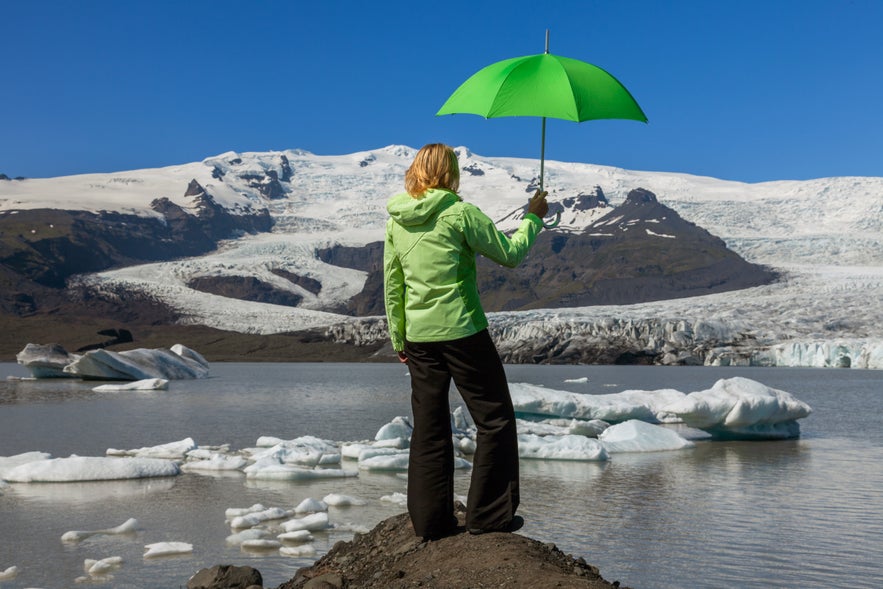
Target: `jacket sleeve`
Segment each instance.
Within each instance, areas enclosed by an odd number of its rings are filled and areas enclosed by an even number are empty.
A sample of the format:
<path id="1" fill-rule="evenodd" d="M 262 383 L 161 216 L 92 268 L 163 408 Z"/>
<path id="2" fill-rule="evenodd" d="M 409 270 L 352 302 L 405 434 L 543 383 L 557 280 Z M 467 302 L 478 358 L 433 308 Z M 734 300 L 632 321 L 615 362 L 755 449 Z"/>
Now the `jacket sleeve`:
<path id="1" fill-rule="evenodd" d="M 475 206 L 466 204 L 463 210 L 464 234 L 467 244 L 476 252 L 481 254 L 499 264 L 508 267 L 514 267 L 520 264 L 533 244 L 542 227 L 542 220 L 535 215 L 530 213 L 526 214 L 520 226 L 510 238 L 498 230 L 491 219 L 482 212 Z"/>
<path id="2" fill-rule="evenodd" d="M 405 326 L 405 288 L 403 268 L 392 241 L 389 224 L 386 231 L 384 247 L 384 299 L 389 333 L 393 348 L 396 352 L 404 350 Z"/>

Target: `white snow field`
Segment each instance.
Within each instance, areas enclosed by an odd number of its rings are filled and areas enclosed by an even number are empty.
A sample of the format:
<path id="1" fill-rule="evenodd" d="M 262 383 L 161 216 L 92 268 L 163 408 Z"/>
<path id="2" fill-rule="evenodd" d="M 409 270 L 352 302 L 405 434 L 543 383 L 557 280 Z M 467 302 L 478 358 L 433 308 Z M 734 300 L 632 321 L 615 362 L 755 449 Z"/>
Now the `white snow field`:
<path id="1" fill-rule="evenodd" d="M 758 365 L 883 368 L 883 177 L 845 177 L 810 180 L 745 183 L 675 173 L 635 171 L 589 164 L 548 161 L 546 185 L 552 201 L 601 188 L 613 206 L 621 203 L 632 189 L 644 188 L 655 193 L 660 202 L 719 237 L 747 260 L 773 267 L 784 275 L 778 283 L 741 291 L 651 303 L 492 314 L 492 328 L 502 347 L 518 345 L 525 338 L 564 333 L 577 345 L 619 330 L 638 331 L 637 343 L 654 349 L 666 343 L 682 352 L 684 342 L 669 338 L 677 331 L 706 344 L 699 361 L 711 365 L 749 363 Z M 229 239 L 215 252 L 201 257 L 130 267 L 77 278 L 78 283 L 96 289 L 132 288 L 164 302 L 185 317 L 184 322 L 246 333 L 271 334 L 312 327 L 332 327 L 350 341 L 374 341 L 385 337 L 381 322 L 360 320 L 318 310 L 341 303 L 362 290 L 366 273 L 329 265 L 317 259 L 316 249 L 338 244 L 356 246 L 382 240 L 387 197 L 402 189 L 403 175 L 417 150 L 395 145 L 346 155 L 322 156 L 300 150 L 223 154 L 197 162 L 157 169 L 0 182 L 0 215 L 38 207 L 114 211 L 155 217 L 148 203 L 161 195 L 191 211 L 195 203 L 183 196 L 190 180 L 195 179 L 221 204 L 236 214 L 267 207 L 276 224 L 272 232 Z M 507 227 L 515 223 L 511 213 L 525 204 L 530 183 L 538 173 L 538 161 L 529 159 L 482 157 L 460 146 L 461 194 Z M 252 276 L 304 297 L 299 307 L 246 302 L 197 291 L 184 286 L 193 276 Z M 282 177 L 286 161 L 292 177 L 280 199 L 266 199 L 244 176 L 268 178 L 267 171 Z M 615 207 L 565 217 L 558 231 L 581 231 Z M 317 295 L 272 273 L 280 269 L 318 281 L 323 286 Z"/>

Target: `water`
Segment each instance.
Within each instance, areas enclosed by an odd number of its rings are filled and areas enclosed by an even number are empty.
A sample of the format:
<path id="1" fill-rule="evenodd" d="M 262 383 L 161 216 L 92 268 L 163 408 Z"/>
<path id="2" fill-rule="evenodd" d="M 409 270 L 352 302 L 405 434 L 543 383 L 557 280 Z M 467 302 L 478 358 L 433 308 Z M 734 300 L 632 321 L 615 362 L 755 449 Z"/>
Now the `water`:
<path id="1" fill-rule="evenodd" d="M 634 389 L 674 388 L 686 392 L 709 388 L 719 377 L 744 376 L 790 392 L 813 407 L 815 413 L 803 421 L 799 440 L 768 442 L 700 442 L 694 450 L 616 456 L 608 463 L 522 461 L 522 512 L 527 522 L 522 532 L 599 566 L 604 577 L 638 588 L 883 587 L 883 413 L 883 372 L 858 370 L 564 366 L 508 366 L 509 380 L 592 394 Z M 262 572 L 266 587 L 276 587 L 319 556 L 296 559 L 269 552 L 247 552 L 224 542 L 231 531 L 224 521 L 224 509 L 258 504 L 291 508 L 305 498 L 336 492 L 367 498 L 369 505 L 330 510 L 332 522 L 369 527 L 404 508 L 379 498 L 405 490 L 405 480 L 394 474 L 360 473 L 358 477 L 311 482 L 253 482 L 236 473 L 224 475 L 185 474 L 170 479 L 64 484 L 14 484 L 0 489 L 0 572 L 15 564 L 21 572 L 14 580 L 0 582 L 0 588 L 69 587 L 83 573 L 83 560 L 122 556 L 125 563 L 103 587 L 181 587 L 200 568 L 224 563 L 253 566 Z M 199 445 L 230 444 L 234 449 L 251 447 L 262 434 L 288 439 L 307 434 L 340 441 L 370 439 L 392 416 L 409 414 L 408 379 L 402 366 L 390 364 L 213 364 L 212 379 L 174 382 L 166 392 L 96 393 L 85 382 L 0 382 L 0 457 L 38 449 L 55 455 L 103 455 L 108 448 L 132 449 L 193 437 Z M 111 528 L 135 516 L 144 529 L 126 537 L 96 536 L 74 545 L 59 541 L 65 531 Z M 144 561 L 144 544 L 180 540 L 195 545 L 192 555 Z M 338 530 L 315 534 L 319 555 L 353 533 Z M 19 366 L 0 363 L 0 377 L 25 374 Z M 466 495 L 468 472 L 458 473 L 457 493 Z M 587 383 L 563 382 L 587 376 Z"/>

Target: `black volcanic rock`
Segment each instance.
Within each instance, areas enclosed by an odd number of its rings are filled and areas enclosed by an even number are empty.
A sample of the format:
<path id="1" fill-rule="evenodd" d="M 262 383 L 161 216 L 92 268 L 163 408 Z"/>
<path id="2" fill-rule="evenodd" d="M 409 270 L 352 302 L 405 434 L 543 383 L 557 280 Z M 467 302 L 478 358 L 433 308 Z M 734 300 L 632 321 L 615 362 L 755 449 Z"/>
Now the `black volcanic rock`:
<path id="1" fill-rule="evenodd" d="M 202 276 L 189 279 L 187 286 L 192 289 L 231 298 L 256 302 L 290 306 L 298 306 L 302 300 L 302 296 L 291 292 L 278 289 L 273 286 L 254 277 L 246 276 Z"/>

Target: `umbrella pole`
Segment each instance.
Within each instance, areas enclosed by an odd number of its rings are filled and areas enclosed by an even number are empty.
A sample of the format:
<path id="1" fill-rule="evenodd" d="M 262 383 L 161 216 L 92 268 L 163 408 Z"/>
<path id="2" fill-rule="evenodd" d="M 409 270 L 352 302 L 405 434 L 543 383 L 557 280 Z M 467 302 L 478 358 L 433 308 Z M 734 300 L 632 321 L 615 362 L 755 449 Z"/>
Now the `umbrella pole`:
<path id="1" fill-rule="evenodd" d="M 546 117 L 542 117 L 542 124 L 541 147 L 541 155 L 540 168 L 539 183 L 539 187 L 541 191 L 544 189 L 544 150 L 545 146 L 546 124 Z"/>

